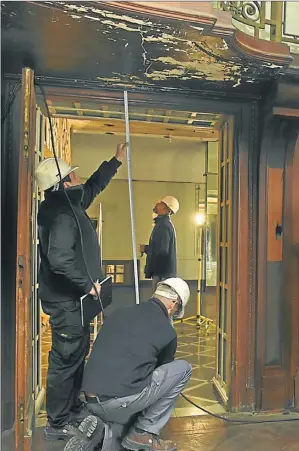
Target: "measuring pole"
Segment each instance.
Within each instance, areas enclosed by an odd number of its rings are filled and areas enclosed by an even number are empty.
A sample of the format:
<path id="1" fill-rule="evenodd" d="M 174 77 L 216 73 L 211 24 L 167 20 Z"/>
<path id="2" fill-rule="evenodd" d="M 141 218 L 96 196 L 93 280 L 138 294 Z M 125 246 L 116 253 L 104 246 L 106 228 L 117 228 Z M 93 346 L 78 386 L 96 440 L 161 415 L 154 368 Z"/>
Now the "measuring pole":
<path id="1" fill-rule="evenodd" d="M 126 132 L 127 154 L 128 180 L 129 192 L 130 213 L 131 221 L 132 244 L 133 254 L 134 273 L 135 289 L 136 304 L 140 304 L 139 297 L 139 289 L 138 270 L 137 259 L 136 236 L 135 229 L 134 212 L 134 208 L 132 180 L 131 154 L 130 137 L 129 122 L 128 99 L 128 95 L 127 91 L 124 91 L 124 99 L 125 121 Z"/>
<path id="2" fill-rule="evenodd" d="M 203 258 L 202 251 L 202 226 L 200 225 L 199 224 L 198 229 L 197 247 L 198 269 L 197 300 L 196 320 L 196 324 L 197 328 L 200 328 L 201 322 L 202 311 L 201 310 L 201 304 L 202 298 L 201 300 L 202 285 L 201 280 L 202 282 L 202 262 Z"/>

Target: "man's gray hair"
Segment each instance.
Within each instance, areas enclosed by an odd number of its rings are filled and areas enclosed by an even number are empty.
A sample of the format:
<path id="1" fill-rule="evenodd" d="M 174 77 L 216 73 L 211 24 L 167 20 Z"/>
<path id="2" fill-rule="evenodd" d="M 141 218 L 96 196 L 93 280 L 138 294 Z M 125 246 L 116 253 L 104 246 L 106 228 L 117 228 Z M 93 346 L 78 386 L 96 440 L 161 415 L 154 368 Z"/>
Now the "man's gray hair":
<path id="1" fill-rule="evenodd" d="M 176 291 L 172 288 L 162 282 L 157 287 L 154 294 L 155 295 L 169 299 L 173 301 L 180 300 L 180 298 Z"/>

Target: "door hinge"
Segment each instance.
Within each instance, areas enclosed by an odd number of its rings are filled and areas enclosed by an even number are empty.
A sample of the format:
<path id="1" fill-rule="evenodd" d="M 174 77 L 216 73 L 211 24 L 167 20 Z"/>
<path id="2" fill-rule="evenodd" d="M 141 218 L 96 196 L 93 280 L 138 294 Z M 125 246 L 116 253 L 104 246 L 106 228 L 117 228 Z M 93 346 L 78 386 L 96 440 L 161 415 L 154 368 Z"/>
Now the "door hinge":
<path id="1" fill-rule="evenodd" d="M 23 255 L 19 255 L 18 258 L 18 264 L 19 268 L 23 269 L 25 265 L 25 260 Z"/>
<path id="2" fill-rule="evenodd" d="M 19 420 L 20 422 L 24 422 L 24 405 L 22 404 L 20 404 L 19 409 Z"/>
<path id="3" fill-rule="evenodd" d="M 22 288 L 23 284 L 24 275 L 25 259 L 23 255 L 19 255 L 18 258 L 19 276 L 19 287 Z"/>
<path id="4" fill-rule="evenodd" d="M 24 144 L 23 142 L 24 155 L 25 159 L 28 159 L 29 155 L 29 131 L 28 126 L 24 131 Z M 29 106 L 27 109 L 27 110 L 29 114 Z"/>
<path id="5" fill-rule="evenodd" d="M 235 373 L 236 369 L 236 361 L 234 360 L 232 360 L 231 369 L 232 373 Z"/>

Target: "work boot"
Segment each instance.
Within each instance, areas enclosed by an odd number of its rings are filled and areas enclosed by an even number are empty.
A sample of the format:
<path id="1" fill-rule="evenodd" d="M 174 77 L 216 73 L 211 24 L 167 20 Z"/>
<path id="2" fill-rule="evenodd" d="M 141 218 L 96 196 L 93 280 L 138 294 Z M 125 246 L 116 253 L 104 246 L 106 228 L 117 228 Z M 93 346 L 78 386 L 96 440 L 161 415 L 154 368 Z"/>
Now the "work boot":
<path id="1" fill-rule="evenodd" d="M 89 410 L 87 409 L 86 405 L 82 405 L 80 410 L 73 414 L 73 415 L 72 424 L 73 422 L 76 426 L 80 426 L 79 425 L 85 418 L 91 414 Z"/>
<path id="2" fill-rule="evenodd" d="M 76 436 L 71 438 L 65 446 L 64 451 L 93 451 L 97 447 L 102 444 L 105 430 L 105 426 L 103 422 L 97 417 L 93 415 L 89 415 L 82 421 L 78 428 L 79 434 Z"/>
<path id="3" fill-rule="evenodd" d="M 149 433 L 145 431 L 144 432 L 138 431 L 134 427 L 129 433 L 122 441 L 122 446 L 126 449 L 136 451 L 140 450 L 159 451 L 177 451 L 176 444 L 168 440 L 163 440 L 157 435 Z"/>
<path id="4" fill-rule="evenodd" d="M 52 424 L 48 423 L 47 424 L 44 430 L 44 436 L 45 440 L 69 440 L 71 436 L 72 437 L 77 435 L 78 433 L 78 429 L 73 425 L 69 424 L 62 426 L 50 425 Z"/>

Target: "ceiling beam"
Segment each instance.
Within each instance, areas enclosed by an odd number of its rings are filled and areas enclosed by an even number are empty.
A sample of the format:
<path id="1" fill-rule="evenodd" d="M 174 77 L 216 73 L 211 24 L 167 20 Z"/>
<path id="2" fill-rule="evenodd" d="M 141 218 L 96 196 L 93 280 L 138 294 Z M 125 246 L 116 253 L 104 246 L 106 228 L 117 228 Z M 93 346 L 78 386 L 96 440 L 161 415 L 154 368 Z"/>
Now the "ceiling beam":
<path id="1" fill-rule="evenodd" d="M 75 109 L 76 108 L 78 116 L 82 116 L 84 115 L 81 109 L 81 107 L 80 103 L 75 102 L 74 105 Z"/>
<path id="2" fill-rule="evenodd" d="M 154 118 L 158 118 L 164 121 L 167 120 L 167 123 L 171 123 L 172 119 L 186 123 L 189 120 L 194 121 L 192 120 L 201 121 L 217 121 L 219 117 L 219 114 L 203 113 L 192 113 L 181 111 L 181 116 L 173 116 L 169 115 L 157 114 L 155 110 L 150 109 L 145 113 L 141 113 L 137 112 L 129 113 L 135 117 L 140 117 L 143 121 L 145 117 L 149 123 Z M 90 108 L 84 108 L 80 107 L 80 111 L 84 112 L 87 119 L 88 117 L 88 113 L 92 113 L 94 115 L 88 119 L 101 119 L 103 115 L 107 118 L 109 118 L 111 114 L 116 115 L 124 119 L 124 111 L 116 111 L 112 109 L 110 111 L 107 104 L 102 106 L 94 109 Z M 56 114 L 60 117 L 64 116 L 75 117 L 69 113 L 73 112 L 77 112 L 77 108 L 66 106 L 59 106 L 60 107 L 56 107 Z M 167 113 L 171 113 L 173 112 L 168 110 Z"/>
<path id="3" fill-rule="evenodd" d="M 51 100 L 47 99 L 47 102 L 49 110 L 51 114 L 51 115 L 55 115 L 57 112 L 55 108 L 54 108 Z"/>
<path id="4" fill-rule="evenodd" d="M 172 111 L 170 110 L 166 110 L 165 115 L 165 117 L 163 121 L 164 123 L 168 123 L 170 118 L 171 118 L 172 114 Z"/>
<path id="5" fill-rule="evenodd" d="M 167 138 L 180 138 L 197 139 L 200 141 L 218 141 L 218 131 L 211 128 L 205 128 L 189 125 L 178 125 L 170 124 L 135 121 L 130 121 L 130 131 L 131 135 L 148 136 L 159 136 Z M 123 120 L 115 119 L 80 120 L 74 120 L 73 117 L 70 121 L 73 133 L 100 134 L 106 134 L 125 135 L 125 124 Z"/>
<path id="6" fill-rule="evenodd" d="M 192 124 L 195 119 L 197 115 L 197 113 L 196 112 L 192 112 L 191 114 L 191 118 L 189 119 L 187 123 L 190 124 Z M 192 118 L 194 119 L 191 119 Z"/>

